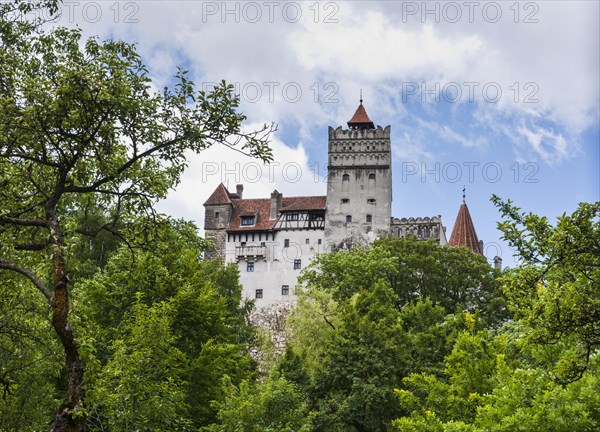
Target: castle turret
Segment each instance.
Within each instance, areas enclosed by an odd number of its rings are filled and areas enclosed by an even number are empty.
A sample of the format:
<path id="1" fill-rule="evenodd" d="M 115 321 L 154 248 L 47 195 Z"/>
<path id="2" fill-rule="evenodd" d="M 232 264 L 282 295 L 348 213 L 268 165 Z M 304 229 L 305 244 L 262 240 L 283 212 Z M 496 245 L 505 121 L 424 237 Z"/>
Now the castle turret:
<path id="1" fill-rule="evenodd" d="M 225 259 L 225 253 L 227 237 L 226 230 L 230 221 L 233 207 L 231 197 L 238 198 L 238 195 L 230 194 L 223 184 L 221 183 L 215 190 L 204 204 L 205 210 L 205 219 L 204 226 L 206 238 L 211 240 L 214 244 L 214 249 L 205 252 L 205 259 L 211 259 L 219 257 L 223 260 Z M 241 199 L 241 193 L 243 190 L 243 185 L 238 185 L 238 193 Z"/>
<path id="2" fill-rule="evenodd" d="M 380 126 L 375 127 L 365 110 L 361 97 L 360 104 L 348 125 L 349 129 L 345 130 L 340 127 L 334 129 L 329 126 L 328 157 L 327 208 L 325 228 L 325 239 L 328 244 L 336 248 L 346 245 L 371 241 L 383 232 L 389 233 L 390 227 L 392 191 L 391 155 L 390 125 L 384 129 Z"/>
<path id="3" fill-rule="evenodd" d="M 483 255 L 483 241 L 478 240 L 478 239 L 468 207 L 465 200 L 464 189 L 463 190 L 463 202 L 460 207 L 457 216 L 449 242 L 449 246 L 461 246 L 469 248 L 475 253 Z"/>

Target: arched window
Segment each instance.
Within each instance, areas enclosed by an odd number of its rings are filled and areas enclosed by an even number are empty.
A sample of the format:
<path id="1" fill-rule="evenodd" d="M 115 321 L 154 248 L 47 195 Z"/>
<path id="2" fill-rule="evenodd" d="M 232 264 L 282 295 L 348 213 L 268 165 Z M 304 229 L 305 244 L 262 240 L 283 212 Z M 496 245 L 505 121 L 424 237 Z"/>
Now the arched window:
<path id="1" fill-rule="evenodd" d="M 342 179 L 342 181 L 349 181 L 350 179 L 350 178 L 349 174 L 343 174 Z"/>
<path id="2" fill-rule="evenodd" d="M 368 177 L 369 180 L 375 180 L 376 176 L 375 173 L 370 173 Z"/>

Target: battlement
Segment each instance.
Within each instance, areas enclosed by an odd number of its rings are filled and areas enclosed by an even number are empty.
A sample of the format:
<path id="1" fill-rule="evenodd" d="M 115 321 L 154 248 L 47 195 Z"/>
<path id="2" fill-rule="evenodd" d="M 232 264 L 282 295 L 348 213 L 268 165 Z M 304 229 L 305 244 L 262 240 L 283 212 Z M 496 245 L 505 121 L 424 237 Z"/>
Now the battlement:
<path id="1" fill-rule="evenodd" d="M 340 126 L 335 129 L 330 126 L 328 129 L 329 140 L 358 139 L 390 139 L 391 126 L 389 125 L 384 128 L 378 125 L 375 129 L 344 129 Z"/>

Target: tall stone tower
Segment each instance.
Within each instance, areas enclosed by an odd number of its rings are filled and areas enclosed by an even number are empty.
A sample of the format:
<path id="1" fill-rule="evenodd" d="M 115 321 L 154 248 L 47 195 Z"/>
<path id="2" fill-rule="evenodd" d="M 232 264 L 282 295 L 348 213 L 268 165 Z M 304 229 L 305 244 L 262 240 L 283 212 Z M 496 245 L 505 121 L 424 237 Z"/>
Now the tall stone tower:
<path id="1" fill-rule="evenodd" d="M 357 243 L 362 243 L 374 240 L 381 232 L 390 232 L 392 186 L 390 126 L 383 128 L 379 126 L 375 127 L 367 114 L 361 97 L 360 104 L 348 125 L 349 129 L 329 127 L 328 154 L 327 207 L 325 227 L 325 240 L 330 247 L 337 249 Z"/>
<path id="2" fill-rule="evenodd" d="M 226 230 L 231 220 L 233 209 L 233 199 L 242 199 L 243 185 L 237 185 L 235 194 L 229 192 L 222 182 L 204 204 L 205 210 L 205 222 L 204 226 L 205 232 L 205 237 L 213 242 L 214 248 L 205 252 L 205 258 L 210 259 L 219 257 L 223 261 L 225 261 L 227 234 Z"/>

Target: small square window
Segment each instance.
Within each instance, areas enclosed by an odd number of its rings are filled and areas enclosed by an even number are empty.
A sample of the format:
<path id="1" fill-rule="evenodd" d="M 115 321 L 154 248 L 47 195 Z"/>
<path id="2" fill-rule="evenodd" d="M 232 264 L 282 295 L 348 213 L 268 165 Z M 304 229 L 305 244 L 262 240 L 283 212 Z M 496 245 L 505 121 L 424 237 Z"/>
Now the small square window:
<path id="1" fill-rule="evenodd" d="M 310 242 L 309 238 L 306 238 L 305 243 L 307 244 L 311 243 Z"/>
<path id="2" fill-rule="evenodd" d="M 351 223 L 352 221 L 352 217 L 351 215 L 347 215 L 346 218 L 346 223 Z"/>
<path id="3" fill-rule="evenodd" d="M 242 247 L 246 247 L 247 242 L 246 244 L 246 242 L 241 242 L 240 245 Z"/>
<path id="4" fill-rule="evenodd" d="M 289 285 L 282 285 L 282 287 L 281 294 L 285 296 L 289 295 Z"/>
<path id="5" fill-rule="evenodd" d="M 295 260 L 294 261 L 294 269 L 301 269 L 301 259 L 297 259 Z"/>
<path id="6" fill-rule="evenodd" d="M 263 297 L 263 289 L 256 289 L 255 294 L 255 298 L 258 299 L 262 299 Z"/>
<path id="7" fill-rule="evenodd" d="M 366 216 L 366 221 L 367 223 L 371 223 L 372 221 L 372 215 L 368 214 Z"/>
<path id="8" fill-rule="evenodd" d="M 349 204 L 350 200 L 351 199 L 346 198 L 342 198 L 344 199 L 341 199 L 341 203 L 344 204 Z"/>
<path id="9" fill-rule="evenodd" d="M 342 179 L 342 181 L 349 181 L 350 179 L 350 178 L 349 174 L 343 174 Z"/>
<path id="10" fill-rule="evenodd" d="M 254 270 L 254 262 L 248 262 L 247 265 L 247 272 L 253 272 Z"/>
<path id="11" fill-rule="evenodd" d="M 214 217 L 215 221 L 219 221 L 220 217 L 220 212 L 216 211 L 214 214 Z"/>
<path id="12" fill-rule="evenodd" d="M 289 247 L 289 239 L 285 239 L 284 242 L 284 247 L 287 248 Z"/>
<path id="13" fill-rule="evenodd" d="M 376 177 L 375 173 L 370 173 L 368 177 L 370 181 L 371 180 L 375 180 Z"/>
<path id="14" fill-rule="evenodd" d="M 265 242 L 261 242 L 261 247 L 265 247 L 266 245 L 266 243 Z"/>

